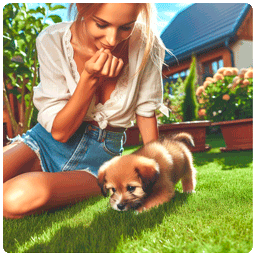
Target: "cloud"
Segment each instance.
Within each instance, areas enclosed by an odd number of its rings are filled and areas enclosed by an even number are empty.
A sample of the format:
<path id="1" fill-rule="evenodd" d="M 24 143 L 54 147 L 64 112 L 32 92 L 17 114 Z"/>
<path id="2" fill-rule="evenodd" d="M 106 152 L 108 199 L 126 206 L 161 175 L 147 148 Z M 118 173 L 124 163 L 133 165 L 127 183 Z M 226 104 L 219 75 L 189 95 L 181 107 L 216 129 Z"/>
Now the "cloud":
<path id="1" fill-rule="evenodd" d="M 167 26 L 169 22 L 170 21 L 158 21 L 157 24 L 157 26 L 163 28 Z"/>
<path id="2" fill-rule="evenodd" d="M 192 4 L 190 3 L 178 3 L 174 5 L 178 8 L 182 8 L 181 9 L 185 8 L 190 5 Z"/>
<path id="3" fill-rule="evenodd" d="M 166 12 L 162 13 L 170 18 L 173 18 L 177 13 L 178 12 L 170 11 L 164 11 Z"/>

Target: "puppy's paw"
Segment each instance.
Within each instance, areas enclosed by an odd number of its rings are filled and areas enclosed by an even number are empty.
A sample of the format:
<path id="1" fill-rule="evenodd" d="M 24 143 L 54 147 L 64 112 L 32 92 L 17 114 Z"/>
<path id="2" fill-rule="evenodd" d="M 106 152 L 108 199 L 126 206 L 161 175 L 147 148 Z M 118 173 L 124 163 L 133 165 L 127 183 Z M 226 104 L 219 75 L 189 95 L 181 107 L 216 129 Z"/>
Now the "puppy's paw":
<path id="1" fill-rule="evenodd" d="M 142 213 L 142 212 L 147 210 L 144 206 L 140 206 L 142 207 L 137 208 L 135 212 L 136 212 L 136 214 Z"/>

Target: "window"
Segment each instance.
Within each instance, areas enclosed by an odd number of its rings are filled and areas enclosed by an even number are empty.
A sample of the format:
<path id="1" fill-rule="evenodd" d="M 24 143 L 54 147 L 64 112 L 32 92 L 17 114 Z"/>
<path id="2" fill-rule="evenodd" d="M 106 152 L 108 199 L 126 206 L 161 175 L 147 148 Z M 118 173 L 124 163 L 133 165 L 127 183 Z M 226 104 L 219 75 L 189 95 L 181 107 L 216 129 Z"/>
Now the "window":
<path id="1" fill-rule="evenodd" d="M 218 69 L 222 68 L 224 66 L 223 59 L 220 58 L 218 59 L 213 60 L 203 63 L 203 71 L 204 69 L 203 80 L 207 79 L 205 78 L 207 77 L 211 77 L 216 73 Z"/>
<path id="2" fill-rule="evenodd" d="M 213 74 L 217 73 L 218 69 L 222 68 L 223 66 L 223 61 L 221 58 L 220 60 L 212 62 L 212 66 Z"/>
<path id="3" fill-rule="evenodd" d="M 180 72 L 174 74 L 168 77 L 170 78 L 167 79 L 169 83 L 170 82 L 176 83 L 178 78 L 181 77 L 182 81 L 183 80 L 187 77 L 189 73 L 189 69 L 185 69 L 187 70 L 184 70 Z"/>

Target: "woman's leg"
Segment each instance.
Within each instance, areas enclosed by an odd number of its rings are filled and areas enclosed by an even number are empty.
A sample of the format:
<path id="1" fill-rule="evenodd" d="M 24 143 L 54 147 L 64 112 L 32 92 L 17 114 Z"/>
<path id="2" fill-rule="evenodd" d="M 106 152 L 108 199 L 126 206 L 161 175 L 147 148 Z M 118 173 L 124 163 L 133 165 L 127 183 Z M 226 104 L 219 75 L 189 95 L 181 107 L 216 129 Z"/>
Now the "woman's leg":
<path id="1" fill-rule="evenodd" d="M 28 172 L 42 171 L 41 169 L 40 162 L 37 156 L 34 151 L 29 148 L 25 143 L 21 142 L 15 142 L 9 145 L 8 145 L 3 148 L 3 182 L 5 182 L 10 179 L 20 174 Z"/>
<path id="2" fill-rule="evenodd" d="M 21 218 L 27 215 L 30 215 L 34 213 L 39 213 L 45 210 L 53 209 L 80 201 L 96 195 L 101 194 L 100 189 L 97 183 L 97 178 L 85 171 L 68 171 L 70 172 L 56 173 L 34 172 L 21 174 L 12 179 L 11 179 L 4 183 L 3 188 L 4 197 L 3 201 L 4 217 L 9 218 Z"/>

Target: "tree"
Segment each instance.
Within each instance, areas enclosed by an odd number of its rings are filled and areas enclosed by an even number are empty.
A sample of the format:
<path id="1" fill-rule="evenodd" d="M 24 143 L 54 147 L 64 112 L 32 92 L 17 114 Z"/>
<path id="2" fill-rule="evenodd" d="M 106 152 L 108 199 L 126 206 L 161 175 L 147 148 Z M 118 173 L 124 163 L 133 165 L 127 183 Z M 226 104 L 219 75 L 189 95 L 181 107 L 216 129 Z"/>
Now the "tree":
<path id="1" fill-rule="evenodd" d="M 50 15 L 51 12 L 58 9 L 65 9 L 65 6 L 59 5 L 46 4 L 46 7 L 39 6 L 36 10 L 32 9 L 28 9 L 26 4 L 11 3 L 5 5 L 3 9 L 3 90 L 4 103 L 7 109 L 11 122 L 13 130 L 15 136 L 27 131 L 30 127 L 34 108 L 32 98 L 33 100 L 33 87 L 38 85 L 39 81 L 38 74 L 38 69 L 39 65 L 37 57 L 36 46 L 36 38 L 41 31 L 49 25 L 46 22 L 50 20 L 56 23 L 62 21 L 61 17 L 54 15 Z M 18 120 L 15 119 L 15 116 L 9 102 L 9 94 L 12 94 L 16 97 L 20 104 L 20 108 Z"/>
<path id="2" fill-rule="evenodd" d="M 198 105 L 195 92 L 195 85 L 197 80 L 196 65 L 196 60 L 195 56 L 192 56 L 192 61 L 190 67 L 190 71 L 184 82 L 185 92 L 185 96 L 184 101 L 182 105 L 183 115 L 183 121 L 193 121 L 197 120 L 198 116 Z"/>

